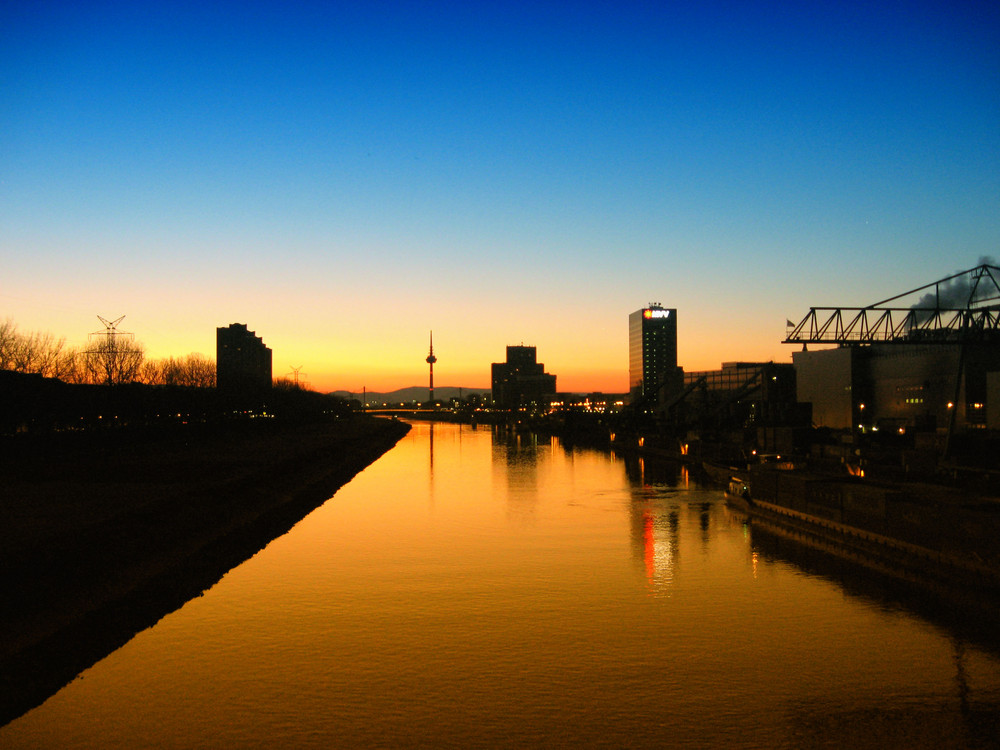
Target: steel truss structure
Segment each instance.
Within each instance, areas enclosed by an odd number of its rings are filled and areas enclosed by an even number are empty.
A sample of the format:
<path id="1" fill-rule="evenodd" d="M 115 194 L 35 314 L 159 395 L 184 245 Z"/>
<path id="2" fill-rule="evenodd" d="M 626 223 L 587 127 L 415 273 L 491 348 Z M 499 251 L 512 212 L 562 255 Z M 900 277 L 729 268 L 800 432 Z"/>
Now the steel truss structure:
<path id="1" fill-rule="evenodd" d="M 880 343 L 913 344 L 949 344 L 1000 341 L 1000 267 L 984 264 L 866 307 L 815 307 L 796 325 L 792 326 L 783 343 L 792 344 L 811 344 L 865 345 Z M 920 302 L 910 307 L 894 307 L 888 304 L 925 290 Z M 950 300 L 961 294 L 961 307 Z"/>

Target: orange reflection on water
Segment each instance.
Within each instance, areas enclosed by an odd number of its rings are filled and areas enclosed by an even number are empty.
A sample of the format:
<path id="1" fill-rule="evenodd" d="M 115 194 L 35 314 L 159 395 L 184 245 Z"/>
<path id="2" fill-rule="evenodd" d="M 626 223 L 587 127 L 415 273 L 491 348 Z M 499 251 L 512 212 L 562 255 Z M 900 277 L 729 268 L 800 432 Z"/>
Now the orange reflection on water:
<path id="1" fill-rule="evenodd" d="M 687 484 L 672 465 L 562 448 L 558 442 L 440 423 L 418 425 L 397 446 L 289 532 L 194 599 L 75 680 L 49 702 L 0 731 L 0 747 L 144 747 L 154 741 L 171 747 L 401 747 L 424 746 L 774 748 L 832 745 L 876 748 L 889 716 L 897 738 L 937 737 L 1000 706 L 1000 658 L 971 644 L 962 647 L 957 696 L 954 646 L 939 630 L 898 608 L 888 610 L 823 575 L 802 575 L 784 544 L 761 548 L 749 525 L 727 511 L 720 491 Z"/>
<path id="2" fill-rule="evenodd" d="M 674 580 L 676 559 L 677 541 L 675 532 L 677 512 L 673 511 L 665 519 L 655 513 L 653 508 L 648 508 L 643 511 L 643 556 L 649 593 L 653 596 L 668 596 L 670 587 Z"/>

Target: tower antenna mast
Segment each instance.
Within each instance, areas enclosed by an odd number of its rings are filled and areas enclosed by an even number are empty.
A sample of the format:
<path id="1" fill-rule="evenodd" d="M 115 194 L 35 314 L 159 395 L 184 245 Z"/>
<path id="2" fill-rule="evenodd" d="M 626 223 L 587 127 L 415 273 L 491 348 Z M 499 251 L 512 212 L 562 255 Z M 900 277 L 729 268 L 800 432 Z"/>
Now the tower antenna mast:
<path id="1" fill-rule="evenodd" d="M 433 372 L 434 364 L 437 360 L 437 359 L 433 351 L 433 331 L 430 331 L 430 351 L 425 361 L 429 364 L 429 400 L 433 405 L 434 399 L 434 383 Z"/>

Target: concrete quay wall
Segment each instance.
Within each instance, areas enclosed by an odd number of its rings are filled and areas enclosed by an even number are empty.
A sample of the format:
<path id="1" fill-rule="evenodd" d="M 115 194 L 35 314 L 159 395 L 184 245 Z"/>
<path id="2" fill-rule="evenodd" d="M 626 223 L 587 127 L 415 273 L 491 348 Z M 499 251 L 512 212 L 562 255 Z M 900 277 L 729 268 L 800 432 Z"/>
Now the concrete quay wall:
<path id="1" fill-rule="evenodd" d="M 759 465 L 751 470 L 748 481 L 753 512 L 766 514 L 777 520 L 808 527 L 846 544 L 863 547 L 869 552 L 905 558 L 907 563 L 928 567 L 937 575 L 960 578 L 973 585 L 982 585 L 1000 592 L 1000 501 L 989 498 L 976 498 L 948 488 L 917 484 L 881 485 L 848 478 L 834 478 L 797 471 L 782 471 Z"/>

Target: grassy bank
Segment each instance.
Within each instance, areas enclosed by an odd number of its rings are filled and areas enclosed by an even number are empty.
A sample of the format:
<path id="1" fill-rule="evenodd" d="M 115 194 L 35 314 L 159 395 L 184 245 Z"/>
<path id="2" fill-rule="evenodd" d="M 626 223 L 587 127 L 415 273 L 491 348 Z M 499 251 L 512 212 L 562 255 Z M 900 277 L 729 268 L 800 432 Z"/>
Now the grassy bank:
<path id="1" fill-rule="evenodd" d="M 233 425 L 85 436 L 61 435 L 4 444 L 0 489 L 0 595 L 4 604 L 0 620 L 0 724 L 5 723 L 42 701 L 84 669 L 219 580 L 227 572 L 288 529 L 396 443 L 409 428 L 399 422 L 361 417 L 327 422 L 284 423 L 262 420 Z"/>

